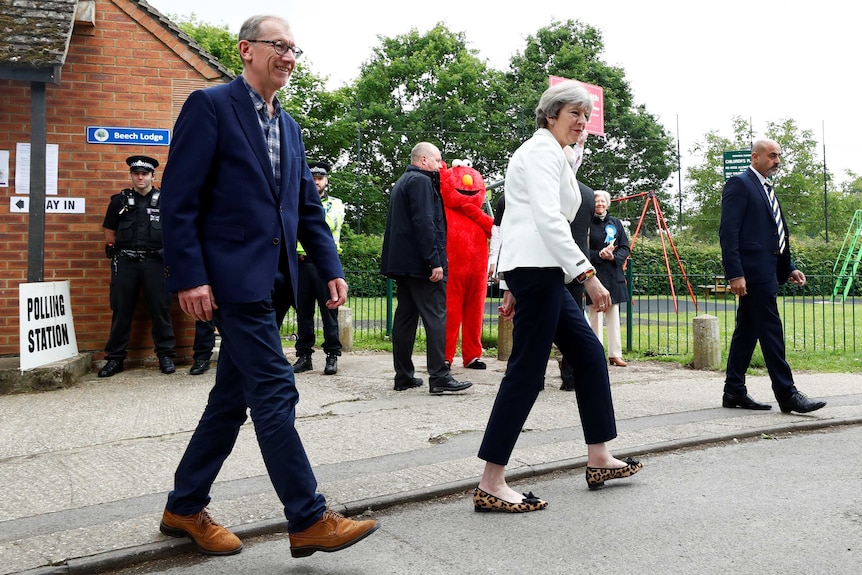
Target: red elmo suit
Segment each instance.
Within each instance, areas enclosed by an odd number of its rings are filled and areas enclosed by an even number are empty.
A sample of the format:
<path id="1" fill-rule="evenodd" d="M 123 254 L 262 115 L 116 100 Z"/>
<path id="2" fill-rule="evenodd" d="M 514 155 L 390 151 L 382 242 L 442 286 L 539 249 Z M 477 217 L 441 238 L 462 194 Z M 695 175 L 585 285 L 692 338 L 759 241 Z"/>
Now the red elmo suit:
<path id="1" fill-rule="evenodd" d="M 445 357 L 449 364 L 453 363 L 460 329 L 462 344 L 462 359 L 465 367 L 482 357 L 481 335 L 487 286 L 488 244 L 494 219 L 482 210 L 486 195 L 485 183 L 481 174 L 468 161 L 454 160 L 451 170 L 444 166 L 440 173 L 441 190 L 447 221 L 447 250 L 449 267 L 448 271 Z"/>

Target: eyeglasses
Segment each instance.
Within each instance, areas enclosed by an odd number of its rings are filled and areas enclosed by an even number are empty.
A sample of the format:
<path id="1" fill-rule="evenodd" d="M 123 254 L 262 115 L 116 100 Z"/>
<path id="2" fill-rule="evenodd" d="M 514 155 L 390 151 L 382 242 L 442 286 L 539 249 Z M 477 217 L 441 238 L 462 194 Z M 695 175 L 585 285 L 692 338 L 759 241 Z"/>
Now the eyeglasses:
<path id="1" fill-rule="evenodd" d="M 295 59 L 299 59 L 303 53 L 301 49 L 294 45 L 290 45 L 283 41 L 279 40 L 248 40 L 249 42 L 270 44 L 279 56 L 284 56 L 288 51 L 292 51 Z"/>

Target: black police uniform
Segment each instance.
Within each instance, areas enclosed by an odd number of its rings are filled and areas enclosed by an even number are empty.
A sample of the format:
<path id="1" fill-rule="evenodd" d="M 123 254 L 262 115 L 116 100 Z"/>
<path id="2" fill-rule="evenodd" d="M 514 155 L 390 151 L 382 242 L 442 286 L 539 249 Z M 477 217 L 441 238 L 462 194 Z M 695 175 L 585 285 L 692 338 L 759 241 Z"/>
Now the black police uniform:
<path id="1" fill-rule="evenodd" d="M 147 195 L 142 196 L 132 189 L 125 189 L 119 194 L 112 196 L 102 226 L 116 232 L 112 261 L 112 277 L 110 289 L 110 302 L 113 313 L 110 335 L 105 348 L 106 359 L 122 362 L 127 354 L 127 347 L 130 340 L 131 326 L 139 292 L 143 290 L 152 324 L 152 336 L 158 358 L 175 357 L 175 338 L 169 314 L 172 299 L 165 286 L 159 201 L 160 191 L 154 186 Z"/>

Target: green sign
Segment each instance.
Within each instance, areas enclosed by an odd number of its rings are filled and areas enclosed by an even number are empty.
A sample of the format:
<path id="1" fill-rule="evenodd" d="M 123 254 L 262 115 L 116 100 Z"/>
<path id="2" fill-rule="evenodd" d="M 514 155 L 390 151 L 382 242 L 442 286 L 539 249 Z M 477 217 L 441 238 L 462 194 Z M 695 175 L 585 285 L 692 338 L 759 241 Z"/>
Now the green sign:
<path id="1" fill-rule="evenodd" d="M 735 175 L 741 174 L 747 169 L 751 162 L 751 150 L 737 150 L 735 151 L 727 151 L 723 152 L 723 161 L 724 177 L 725 181 Z"/>

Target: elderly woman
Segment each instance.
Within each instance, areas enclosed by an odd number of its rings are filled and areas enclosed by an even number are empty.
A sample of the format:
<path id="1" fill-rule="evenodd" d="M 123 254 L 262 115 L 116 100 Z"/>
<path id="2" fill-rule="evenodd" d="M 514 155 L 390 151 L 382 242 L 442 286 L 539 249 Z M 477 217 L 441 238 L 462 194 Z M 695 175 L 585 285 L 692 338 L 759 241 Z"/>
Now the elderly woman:
<path id="1" fill-rule="evenodd" d="M 598 339 L 602 341 L 602 330 L 603 316 L 607 327 L 609 364 L 626 368 L 626 363 L 622 358 L 622 348 L 620 327 L 619 304 L 628 300 L 628 294 L 623 269 L 623 265 L 630 253 L 630 248 L 628 238 L 620 220 L 608 214 L 610 199 L 609 193 L 598 189 L 595 193 L 595 212 L 589 232 L 589 245 L 590 259 L 596 270 L 597 277 L 610 293 L 612 305 L 604 312 L 588 301 L 591 326 Z"/>
<path id="2" fill-rule="evenodd" d="M 573 279 L 583 284 L 589 297 L 602 311 L 611 305 L 609 293 L 596 278 L 594 268 L 572 238 L 570 226 L 581 201 L 577 180 L 562 148 L 577 142 L 593 109 L 590 96 L 578 83 L 570 81 L 555 85 L 544 92 L 536 110 L 537 132 L 513 154 L 506 172 L 506 209 L 501 223 L 502 239 L 498 268 L 509 287 L 501 308 L 502 315 L 511 315 L 514 323 L 512 352 L 478 454 L 487 463 L 473 499 L 475 511 L 528 512 L 545 508 L 548 504 L 530 493 L 520 495 L 507 485 L 504 470 L 542 385 L 552 343 L 572 362 L 576 375 L 576 395 L 588 453 L 586 480 L 591 490 L 600 487 L 608 480 L 631 476 L 643 467 L 638 461 L 614 459 L 605 443 L 616 437 L 616 427 L 604 350 L 565 285 Z"/>

